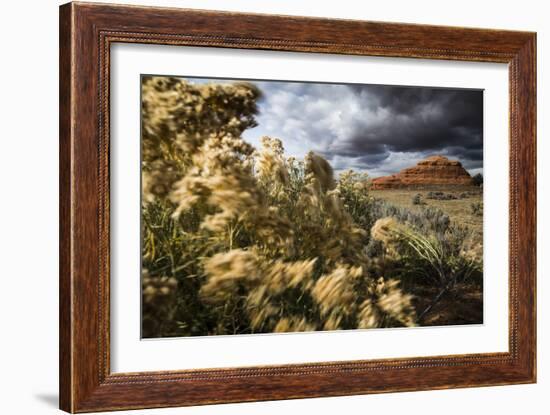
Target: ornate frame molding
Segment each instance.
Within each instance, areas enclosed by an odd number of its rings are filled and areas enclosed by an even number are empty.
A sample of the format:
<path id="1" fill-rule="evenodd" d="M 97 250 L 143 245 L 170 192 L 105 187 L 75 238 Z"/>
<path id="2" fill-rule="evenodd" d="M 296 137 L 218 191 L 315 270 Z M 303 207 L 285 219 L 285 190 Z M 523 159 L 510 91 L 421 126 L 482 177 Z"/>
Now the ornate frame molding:
<path id="1" fill-rule="evenodd" d="M 69 412 L 76 412 L 190 405 L 210 403 L 281 399 L 535 382 L 536 376 L 535 265 L 536 257 L 536 141 L 536 37 L 534 33 L 323 19 L 78 3 L 68 3 L 60 8 L 60 379 L 60 407 Z M 509 63 L 510 85 L 510 294 L 509 352 L 415 358 L 298 364 L 275 366 L 134 373 L 110 373 L 109 309 L 109 89 L 110 45 L 117 42 L 255 49 Z"/>

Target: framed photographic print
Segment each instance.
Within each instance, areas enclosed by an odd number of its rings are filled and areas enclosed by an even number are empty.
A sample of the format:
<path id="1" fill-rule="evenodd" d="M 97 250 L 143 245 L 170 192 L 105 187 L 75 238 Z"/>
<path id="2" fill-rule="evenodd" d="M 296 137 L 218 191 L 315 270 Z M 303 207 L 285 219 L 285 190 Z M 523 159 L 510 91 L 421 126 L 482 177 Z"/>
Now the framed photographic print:
<path id="1" fill-rule="evenodd" d="M 60 407 L 68 413 L 526 383 L 536 381 L 535 267 L 536 38 L 535 33 L 478 29 L 82 3 L 70 3 L 60 7 Z"/>

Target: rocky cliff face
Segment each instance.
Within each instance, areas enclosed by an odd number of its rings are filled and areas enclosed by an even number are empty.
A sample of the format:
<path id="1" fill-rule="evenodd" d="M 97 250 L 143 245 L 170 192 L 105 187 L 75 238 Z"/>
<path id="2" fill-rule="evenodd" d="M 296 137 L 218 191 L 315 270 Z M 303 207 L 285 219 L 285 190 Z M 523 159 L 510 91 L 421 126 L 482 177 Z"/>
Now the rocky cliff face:
<path id="1" fill-rule="evenodd" d="M 372 190 L 384 189 L 427 186 L 436 185 L 458 185 L 463 186 L 474 185 L 473 180 L 469 173 L 464 169 L 459 161 L 449 159 L 443 156 L 433 156 L 419 162 L 416 166 L 404 169 L 398 173 L 393 175 L 376 178 L 372 180 Z"/>

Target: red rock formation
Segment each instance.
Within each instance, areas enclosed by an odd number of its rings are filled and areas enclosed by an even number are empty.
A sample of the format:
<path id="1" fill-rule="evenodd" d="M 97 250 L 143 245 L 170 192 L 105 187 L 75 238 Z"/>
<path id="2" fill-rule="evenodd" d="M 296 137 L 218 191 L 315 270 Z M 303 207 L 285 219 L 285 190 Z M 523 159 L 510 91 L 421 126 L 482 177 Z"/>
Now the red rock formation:
<path id="1" fill-rule="evenodd" d="M 469 173 L 464 169 L 459 161 L 451 160 L 442 156 L 432 156 L 419 162 L 416 166 L 404 169 L 398 173 L 393 175 L 376 178 L 372 180 L 372 189 L 376 190 L 383 189 L 415 187 L 429 186 L 438 185 L 456 185 L 465 186 L 474 185 L 473 180 Z"/>

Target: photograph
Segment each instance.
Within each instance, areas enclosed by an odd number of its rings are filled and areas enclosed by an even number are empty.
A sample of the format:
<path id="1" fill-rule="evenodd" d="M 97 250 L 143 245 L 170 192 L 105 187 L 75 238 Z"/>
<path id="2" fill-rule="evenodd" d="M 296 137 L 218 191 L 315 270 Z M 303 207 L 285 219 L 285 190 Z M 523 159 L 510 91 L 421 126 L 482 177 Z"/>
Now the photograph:
<path id="1" fill-rule="evenodd" d="M 301 81 L 209 78 L 142 74 L 141 81 L 141 338 L 229 335 L 483 324 L 483 90 L 418 86 L 305 82 Z"/>

